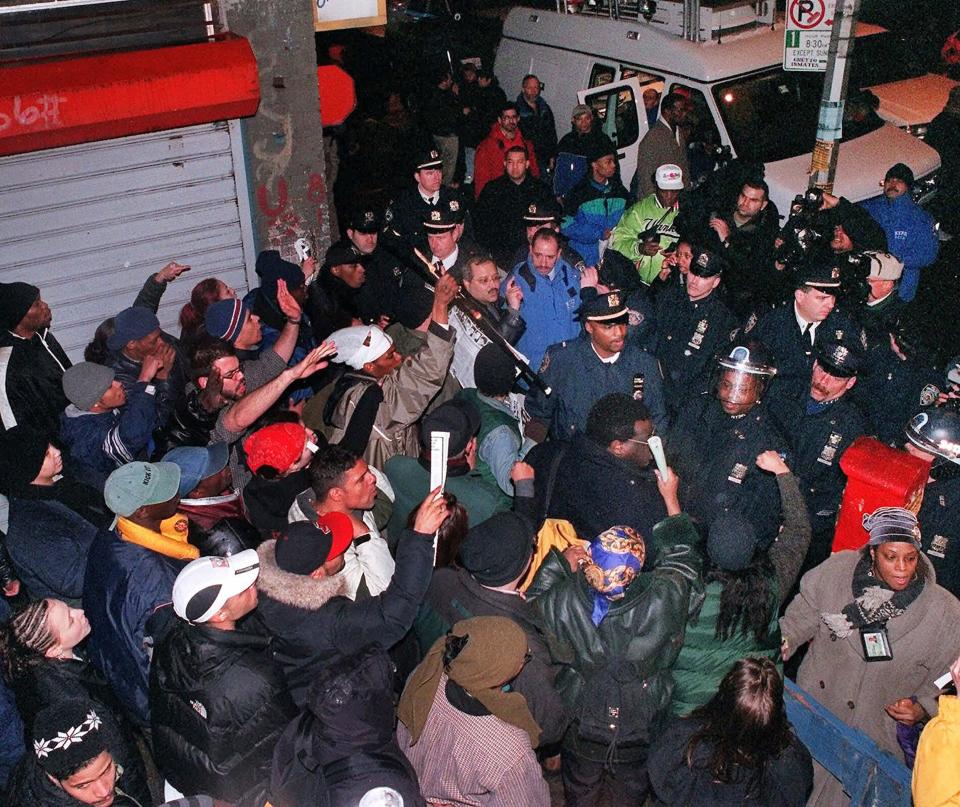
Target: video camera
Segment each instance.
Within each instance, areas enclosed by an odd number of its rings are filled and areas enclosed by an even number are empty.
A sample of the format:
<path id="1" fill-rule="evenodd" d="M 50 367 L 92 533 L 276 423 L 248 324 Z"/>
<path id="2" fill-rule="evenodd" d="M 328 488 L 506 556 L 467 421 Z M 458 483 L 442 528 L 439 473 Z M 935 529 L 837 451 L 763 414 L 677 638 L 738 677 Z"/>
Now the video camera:
<path id="1" fill-rule="evenodd" d="M 775 253 L 775 261 L 788 266 L 794 266 L 810 255 L 816 248 L 829 242 L 831 233 L 821 223 L 819 214 L 823 203 L 823 191 L 818 188 L 811 188 L 801 194 L 796 195 L 791 205 L 790 214 L 779 235 L 781 242 Z"/>

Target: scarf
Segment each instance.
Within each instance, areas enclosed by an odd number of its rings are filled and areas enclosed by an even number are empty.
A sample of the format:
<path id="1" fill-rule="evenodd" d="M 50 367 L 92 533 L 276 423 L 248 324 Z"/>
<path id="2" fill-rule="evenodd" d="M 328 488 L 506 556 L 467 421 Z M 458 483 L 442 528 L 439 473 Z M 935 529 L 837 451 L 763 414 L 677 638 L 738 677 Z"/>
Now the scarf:
<path id="1" fill-rule="evenodd" d="M 584 565 L 584 575 L 593 592 L 594 603 L 591 618 L 595 625 L 599 625 L 607 615 L 611 602 L 623 597 L 627 588 L 642 568 L 645 555 L 645 548 L 643 540 L 636 531 L 627 526 L 614 526 L 603 532 L 591 541 L 589 547 L 590 560 Z"/>
<path id="2" fill-rule="evenodd" d="M 422 662 L 411 675 L 401 697 L 398 709 L 398 718 L 407 728 L 411 736 L 411 744 L 416 744 L 422 735 L 443 673 L 497 718 L 527 732 L 532 749 L 539 745 L 540 728 L 533 717 L 523 695 L 515 691 L 505 692 L 500 688 L 504 682 L 517 674 L 528 650 L 527 634 L 512 620 L 506 617 L 484 616 L 463 620 L 454 625 L 450 632 L 435 642 Z M 443 660 L 447 639 L 450 635 L 468 639 L 459 653 L 445 668 Z"/>
<path id="3" fill-rule="evenodd" d="M 178 513 L 161 522 L 159 533 L 137 524 L 123 517 L 118 518 L 117 529 L 122 539 L 168 557 L 179 559 L 195 559 L 199 557 L 199 549 L 188 543 L 188 520 L 182 513 Z"/>
<path id="4" fill-rule="evenodd" d="M 854 629 L 885 622 L 902 614 L 919 595 L 923 589 L 924 581 L 919 577 L 911 582 L 903 591 L 895 592 L 873 573 L 872 560 L 870 554 L 864 554 L 857 563 L 854 571 L 852 589 L 854 601 L 845 606 L 839 614 L 821 613 L 821 618 L 836 638 L 846 638 Z"/>

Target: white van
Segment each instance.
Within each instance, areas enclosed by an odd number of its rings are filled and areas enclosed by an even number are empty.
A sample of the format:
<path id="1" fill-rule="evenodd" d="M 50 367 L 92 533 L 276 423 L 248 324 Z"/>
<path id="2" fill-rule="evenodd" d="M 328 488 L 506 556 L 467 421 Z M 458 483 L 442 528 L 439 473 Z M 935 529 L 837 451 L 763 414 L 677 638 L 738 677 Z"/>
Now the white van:
<path id="1" fill-rule="evenodd" d="M 568 130 L 573 105 L 586 102 L 596 110 L 605 131 L 617 144 L 623 180 L 629 182 L 636 168 L 638 143 L 649 128 L 641 96 L 648 86 L 663 92 L 682 85 L 691 91 L 700 138 L 728 145 L 733 156 L 763 162 L 771 196 L 784 219 L 795 195 L 806 189 L 823 85 L 823 73 L 785 72 L 782 68 L 784 36 L 782 27 L 773 25 L 772 2 L 726 4 L 713 8 L 669 0 L 613 4 L 620 18 L 612 18 L 608 0 L 587 0 L 583 3 L 560 2 L 567 10 L 584 9 L 579 13 L 562 13 L 515 7 L 506 17 L 494 69 L 508 97 L 518 90 L 525 73 L 537 74 L 544 86 L 543 95 L 553 108 L 560 137 Z M 941 160 L 935 150 L 903 130 L 875 119 L 872 123 L 845 126 L 835 180 L 835 192 L 855 202 L 878 195 L 886 168 L 898 161 L 909 165 L 918 179 L 918 195 L 923 201 L 934 193 Z M 700 9 L 696 17 L 684 18 L 684 5 Z"/>

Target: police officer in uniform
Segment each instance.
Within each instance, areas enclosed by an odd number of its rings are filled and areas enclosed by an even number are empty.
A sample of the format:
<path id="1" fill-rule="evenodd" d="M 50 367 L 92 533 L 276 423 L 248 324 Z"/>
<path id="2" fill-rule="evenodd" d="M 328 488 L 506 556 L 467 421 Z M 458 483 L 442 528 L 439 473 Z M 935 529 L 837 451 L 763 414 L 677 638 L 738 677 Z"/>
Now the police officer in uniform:
<path id="1" fill-rule="evenodd" d="M 374 208 L 364 208 L 353 211 L 347 223 L 346 240 L 361 256 L 366 256 L 364 264 L 366 272 L 365 281 L 358 291 L 357 304 L 361 320 L 368 324 L 377 324 L 384 329 L 395 317 L 395 312 L 402 274 L 402 268 L 397 258 L 382 247 L 379 240 L 383 219 Z"/>
<path id="2" fill-rule="evenodd" d="M 476 244 L 463 238 L 465 226 L 465 212 L 459 200 L 451 199 L 440 203 L 428 211 L 422 224 L 427 236 L 428 248 L 427 256 L 438 274 L 451 274 L 459 283 L 462 279 L 462 270 L 470 256 L 480 251 Z"/>
<path id="3" fill-rule="evenodd" d="M 700 248 L 695 251 L 685 287 L 671 286 L 658 298 L 656 318 L 657 328 L 657 347 L 655 353 L 662 365 L 668 402 L 673 412 L 685 402 L 708 391 L 715 356 L 730 342 L 737 320 L 717 292 L 726 263 L 723 257 L 709 250 Z"/>
<path id="4" fill-rule="evenodd" d="M 582 272 L 586 265 L 581 255 L 571 247 L 560 234 L 560 223 L 562 216 L 562 211 L 560 206 L 553 198 L 542 200 L 534 200 L 529 203 L 522 217 L 525 234 L 525 243 L 518 247 L 512 258 L 510 266 L 514 266 L 525 261 L 529 253 L 529 248 L 534 236 L 540 229 L 545 227 L 557 233 L 561 243 L 561 250 L 560 257 L 570 265 Z"/>
<path id="5" fill-rule="evenodd" d="M 831 333 L 835 339 L 844 339 L 844 334 L 853 335 L 860 339 L 864 352 L 868 347 L 866 334 L 847 314 L 835 307 L 841 284 L 841 272 L 839 267 L 828 262 L 816 261 L 798 267 L 793 300 L 767 314 L 755 324 L 752 317 L 744 330 L 766 346 L 778 371 L 776 380 L 771 390 L 771 402 L 785 400 L 801 401 L 806 397 L 815 356 L 815 341 Z"/>
<path id="6" fill-rule="evenodd" d="M 920 510 L 917 514 L 922 536 L 922 548 L 935 568 L 937 583 L 960 598 L 960 415 L 952 404 L 916 414 L 905 426 L 906 451 L 931 463 L 930 476 L 926 485 Z"/>
<path id="7" fill-rule="evenodd" d="M 584 293 L 578 315 L 586 332 L 578 339 L 559 343 L 548 348 L 539 373 L 552 392 L 549 396 L 535 389 L 527 396 L 526 409 L 532 420 L 527 426 L 526 435 L 539 441 L 548 429 L 553 439 L 568 439 L 585 428 L 588 414 L 594 402 L 605 395 L 616 392 L 625 393 L 644 402 L 651 415 L 655 428 L 664 431 L 667 423 L 662 381 L 655 358 L 627 340 L 628 311 L 619 290 L 597 295 L 591 288 Z"/>
<path id="8" fill-rule="evenodd" d="M 929 350 L 918 322 L 908 314 L 903 314 L 882 333 L 883 339 L 872 346 L 868 372 L 861 377 L 853 391 L 853 397 L 868 418 L 871 432 L 885 444 L 899 443 L 903 432 L 903 424 L 921 408 L 935 406 L 941 394 L 947 391 L 943 375 L 925 363 Z"/>
<path id="9" fill-rule="evenodd" d="M 761 402 L 766 386 L 778 371 L 770 362 L 764 346 L 754 341 L 743 341 L 719 356 L 713 395 L 701 395 L 678 408 L 678 419 L 665 441 L 670 466 L 675 469 L 680 479 L 680 500 L 684 510 L 706 527 L 723 512 L 737 512 L 750 519 L 762 540 L 772 543 L 780 524 L 780 496 L 774 476 L 756 466 L 756 457 L 767 449 L 782 452 L 785 448 L 784 440 L 770 420 L 769 411 Z"/>
<path id="10" fill-rule="evenodd" d="M 430 148 L 419 156 L 413 175 L 416 184 L 402 191 L 388 205 L 384 216 L 386 232 L 393 231 L 403 239 L 428 254 L 429 247 L 423 222 L 428 219 L 430 210 L 442 205 L 448 205 L 452 201 L 456 201 L 460 210 L 465 212 L 467 208 L 462 194 L 457 190 L 441 185 L 442 173 L 442 159 L 439 151 Z M 469 236 L 469 221 L 465 221 Z"/>
<path id="11" fill-rule="evenodd" d="M 803 568 L 804 572 L 824 561 L 830 554 L 837 514 L 846 480 L 840 465 L 842 455 L 853 441 L 867 431 L 866 420 L 849 393 L 856 383 L 864 358 L 862 347 L 854 336 L 845 334 L 843 338 L 820 338 L 818 343 L 806 401 L 789 406 L 777 407 L 773 411 L 791 450 L 790 466 L 798 478 L 805 496 L 812 529 L 812 539 Z"/>

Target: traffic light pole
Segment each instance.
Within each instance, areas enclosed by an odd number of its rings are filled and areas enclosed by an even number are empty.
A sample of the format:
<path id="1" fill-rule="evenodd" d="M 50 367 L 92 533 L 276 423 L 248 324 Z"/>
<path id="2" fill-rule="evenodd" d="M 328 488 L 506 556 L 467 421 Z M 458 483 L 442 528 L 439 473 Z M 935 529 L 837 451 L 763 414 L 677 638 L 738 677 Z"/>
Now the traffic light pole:
<path id="1" fill-rule="evenodd" d="M 819 188 L 832 193 L 842 130 L 843 115 L 849 75 L 849 60 L 852 55 L 856 20 L 860 6 L 860 0 L 837 0 L 827 60 L 816 142 L 812 155 L 808 188 Z"/>

